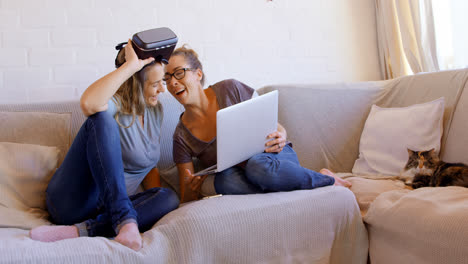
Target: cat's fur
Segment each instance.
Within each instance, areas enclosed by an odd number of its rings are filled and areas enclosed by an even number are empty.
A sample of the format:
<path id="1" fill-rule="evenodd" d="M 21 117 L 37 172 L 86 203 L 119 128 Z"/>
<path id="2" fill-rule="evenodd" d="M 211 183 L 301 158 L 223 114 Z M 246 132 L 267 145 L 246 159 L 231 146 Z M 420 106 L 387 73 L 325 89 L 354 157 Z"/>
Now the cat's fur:
<path id="1" fill-rule="evenodd" d="M 428 187 L 457 186 L 468 187 L 468 165 L 461 163 L 448 163 L 441 161 L 433 149 L 426 151 L 415 151 L 408 149 L 409 158 L 407 163 L 404 168 L 400 177 L 405 180 L 407 184 L 411 185 L 413 188 Z"/>

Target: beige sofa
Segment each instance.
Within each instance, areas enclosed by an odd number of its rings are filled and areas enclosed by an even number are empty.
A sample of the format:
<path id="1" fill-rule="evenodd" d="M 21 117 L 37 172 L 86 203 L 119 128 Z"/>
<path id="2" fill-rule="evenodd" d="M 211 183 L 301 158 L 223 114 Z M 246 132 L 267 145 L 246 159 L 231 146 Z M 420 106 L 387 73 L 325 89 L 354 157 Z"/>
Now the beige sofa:
<path id="1" fill-rule="evenodd" d="M 369 254 L 371 263 L 468 263 L 468 228 L 466 224 L 468 217 L 468 188 L 452 187 L 423 188 L 414 190 L 408 187 L 394 175 L 364 175 L 351 173 L 355 168 L 355 163 L 361 154 L 361 139 L 372 103 L 387 108 L 404 108 L 445 97 L 445 108 L 442 114 L 442 136 L 440 140 L 440 158 L 448 162 L 462 162 L 468 165 L 468 69 L 414 75 L 387 81 L 357 83 L 296 86 L 272 86 L 263 88 L 262 93 L 276 89 L 280 91 L 280 104 L 282 109 L 287 108 L 287 112 L 280 111 L 280 120 L 287 129 L 289 139 L 300 144 L 294 145 L 302 163 L 313 169 L 328 167 L 353 183 L 351 189 L 355 195 L 361 210 L 369 235 Z M 399 120 L 392 120 L 385 129 L 390 133 Z M 401 138 L 394 138 L 390 144 L 396 145 L 401 144 Z M 415 118 L 409 114 L 408 119 Z"/>
<path id="2" fill-rule="evenodd" d="M 349 189 L 331 186 L 313 190 L 251 195 L 230 195 L 187 203 L 164 217 L 150 230 L 143 234 L 143 247 L 141 251 L 135 252 L 110 239 L 100 237 L 92 238 L 84 237 L 49 243 L 34 241 L 28 237 L 28 230 L 37 225 L 48 224 L 44 201 L 44 191 L 53 170 L 61 161 L 84 119 L 77 101 L 46 104 L 0 105 L 0 213 L 0 263 L 292 263 L 366 263 L 368 254 L 368 237 L 355 197 Z M 162 154 L 159 166 L 166 185 L 177 189 L 177 175 L 172 159 L 172 133 L 183 108 L 166 92 L 160 98 L 164 108 L 164 120 L 162 130 Z M 286 106 L 282 111 L 288 111 Z"/>
<path id="3" fill-rule="evenodd" d="M 468 213 L 468 189 L 457 187 L 409 189 L 393 175 L 362 175 L 352 174 L 354 164 L 360 155 L 360 140 L 372 104 L 394 108 L 428 102 L 443 96 L 445 100 L 441 157 L 447 161 L 468 162 L 467 147 L 468 109 L 468 69 L 410 76 L 388 81 L 305 85 L 276 85 L 259 88 L 259 94 L 278 89 L 280 93 L 279 120 L 285 127 L 302 164 L 311 169 L 330 168 L 354 183 L 352 188 L 328 187 L 312 190 L 265 194 L 220 197 L 185 204 L 162 219 L 150 230 L 143 234 L 144 248 L 138 254 L 106 238 L 79 238 L 50 243 L 34 242 L 27 237 L 27 228 L 46 222 L 43 209 L 23 207 L 23 210 L 0 210 L 1 218 L 15 218 L 16 225 L 2 221 L 0 231 L 0 262 L 53 262 L 185 263 L 367 263 L 369 255 L 371 263 L 465 263 L 468 256 L 468 228 L 464 228 Z M 0 129 L 0 141 L 48 145 L 66 149 L 84 119 L 79 111 L 77 102 L 54 104 L 16 105 L 0 105 L 0 123 L 11 125 Z M 161 99 L 165 111 L 162 144 L 162 158 L 159 165 L 166 185 L 176 189 L 178 184 L 170 154 L 172 149 L 170 137 L 182 108 L 166 93 Z M 18 118 L 12 111 L 70 113 L 71 130 L 60 134 L 61 126 L 48 124 L 47 117 L 31 117 L 29 112 Z"/>

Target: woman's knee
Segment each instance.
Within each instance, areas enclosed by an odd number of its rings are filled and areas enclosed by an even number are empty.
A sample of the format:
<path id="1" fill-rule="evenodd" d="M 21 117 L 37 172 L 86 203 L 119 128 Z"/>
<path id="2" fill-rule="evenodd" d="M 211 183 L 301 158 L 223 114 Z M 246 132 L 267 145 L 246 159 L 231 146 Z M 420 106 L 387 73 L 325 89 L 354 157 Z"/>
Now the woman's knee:
<path id="1" fill-rule="evenodd" d="M 105 111 L 101 111 L 103 112 L 98 112 L 94 114 L 89 116 L 87 122 L 88 120 L 93 123 L 94 126 L 96 126 L 108 128 L 118 128 L 117 123 L 113 117 L 112 116 L 112 115 Z"/>
<path id="2" fill-rule="evenodd" d="M 277 170 L 278 164 L 279 161 L 270 156 L 274 154 L 265 153 L 261 153 L 256 155 L 255 155 L 251 158 L 248 161 L 245 168 L 247 174 L 250 175 L 269 175 L 273 173 Z"/>
<path id="3" fill-rule="evenodd" d="M 267 153 L 262 153 L 254 156 L 247 162 L 246 167 L 246 175 L 249 180 L 259 186 L 264 190 L 270 190 L 274 186 L 278 185 L 280 181 L 278 175 L 279 165 L 279 161 Z"/>
<path id="4" fill-rule="evenodd" d="M 179 199 L 176 193 L 172 190 L 168 188 L 161 188 L 158 187 L 147 190 L 158 195 L 162 196 L 162 200 L 163 200 L 168 212 L 178 208 L 178 207 L 180 203 Z"/>

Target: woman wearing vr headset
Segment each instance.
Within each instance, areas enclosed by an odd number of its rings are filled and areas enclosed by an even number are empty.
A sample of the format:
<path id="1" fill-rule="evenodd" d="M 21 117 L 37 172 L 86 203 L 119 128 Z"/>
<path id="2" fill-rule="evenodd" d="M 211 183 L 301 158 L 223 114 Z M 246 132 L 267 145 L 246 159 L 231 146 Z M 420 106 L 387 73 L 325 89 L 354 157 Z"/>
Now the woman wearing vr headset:
<path id="1" fill-rule="evenodd" d="M 181 185 L 181 197 L 183 202 L 199 198 L 200 190 L 203 182 L 207 176 L 193 176 L 194 168 L 192 157 L 196 157 L 207 167 L 216 164 L 216 112 L 220 109 L 249 99 L 256 95 L 255 90 L 236 80 L 225 80 L 204 89 L 204 75 L 202 65 L 195 51 L 184 46 L 173 52 L 166 69 L 164 77 L 168 90 L 184 107 L 185 111 L 181 116 L 173 136 L 173 156 L 178 168 Z M 245 194 L 304 189 L 311 189 L 329 185 L 352 186 L 349 182 L 341 179 L 328 170 L 323 168 L 319 173 L 300 166 L 297 156 L 291 145 L 286 142 L 287 131 L 278 123 L 278 130 L 267 137 L 274 139 L 266 143 L 265 152 L 255 155 L 243 163 L 214 174 L 214 191 L 218 194 Z"/>
<path id="2" fill-rule="evenodd" d="M 155 62 L 153 57 L 143 60 L 138 58 L 129 39 L 126 46 L 119 51 L 116 60 L 117 69 L 98 80 L 86 89 L 80 100 L 83 113 L 88 117 L 78 133 L 63 162 L 52 178 L 47 189 L 47 205 L 52 221 L 60 226 L 43 226 L 32 229 L 30 234 L 32 239 L 48 242 L 81 236 L 95 236 L 114 237 L 117 242 L 138 251 L 142 246 L 142 238 L 140 233 L 150 229 L 157 220 L 178 207 L 179 203 L 177 195 L 171 190 L 159 187 L 159 175 L 156 168 L 160 155 L 159 137 L 162 120 L 162 108 L 158 100 L 159 93 L 164 92 L 163 80 L 164 68 L 160 62 Z M 145 191 L 136 193 L 141 182 Z"/>

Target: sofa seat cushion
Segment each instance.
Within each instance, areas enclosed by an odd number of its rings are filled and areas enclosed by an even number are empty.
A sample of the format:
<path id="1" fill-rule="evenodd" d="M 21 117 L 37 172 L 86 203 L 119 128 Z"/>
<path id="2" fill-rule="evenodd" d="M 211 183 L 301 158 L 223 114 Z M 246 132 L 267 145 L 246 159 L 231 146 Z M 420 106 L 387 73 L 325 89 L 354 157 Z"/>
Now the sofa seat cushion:
<path id="1" fill-rule="evenodd" d="M 468 188 L 460 187 L 427 187 L 414 190 L 397 190 L 386 192 L 378 196 L 371 205 L 364 220 L 367 224 L 369 235 L 370 246 L 369 250 L 371 263 L 416 263 L 427 263 L 449 264 L 466 263 L 467 259 L 468 239 L 468 227 L 467 223 L 468 215 Z"/>
<path id="2" fill-rule="evenodd" d="M 11 229 L 0 229 L 0 245 L 1 259 L 8 262 L 73 263 L 155 263 L 336 263 L 365 263 L 368 255 L 368 236 L 353 195 L 347 188 L 330 186 L 312 190 L 246 195 L 230 195 L 187 203 L 166 215 L 149 230 L 143 234 L 143 247 L 138 253 L 123 246 L 115 241 L 100 237 L 83 237 L 48 243 L 29 240 L 27 230 Z M 18 254 L 19 249 L 26 254 Z"/>
<path id="3" fill-rule="evenodd" d="M 389 191 L 398 190 L 402 190 L 406 189 L 411 190 L 412 188 L 405 185 L 403 181 L 396 179 L 396 177 L 386 177 L 378 176 L 374 177 L 370 176 L 359 176 L 348 173 L 338 173 L 337 175 L 347 180 L 352 183 L 350 190 L 354 193 L 361 212 L 362 217 L 364 217 L 373 201 L 381 194 Z"/>

